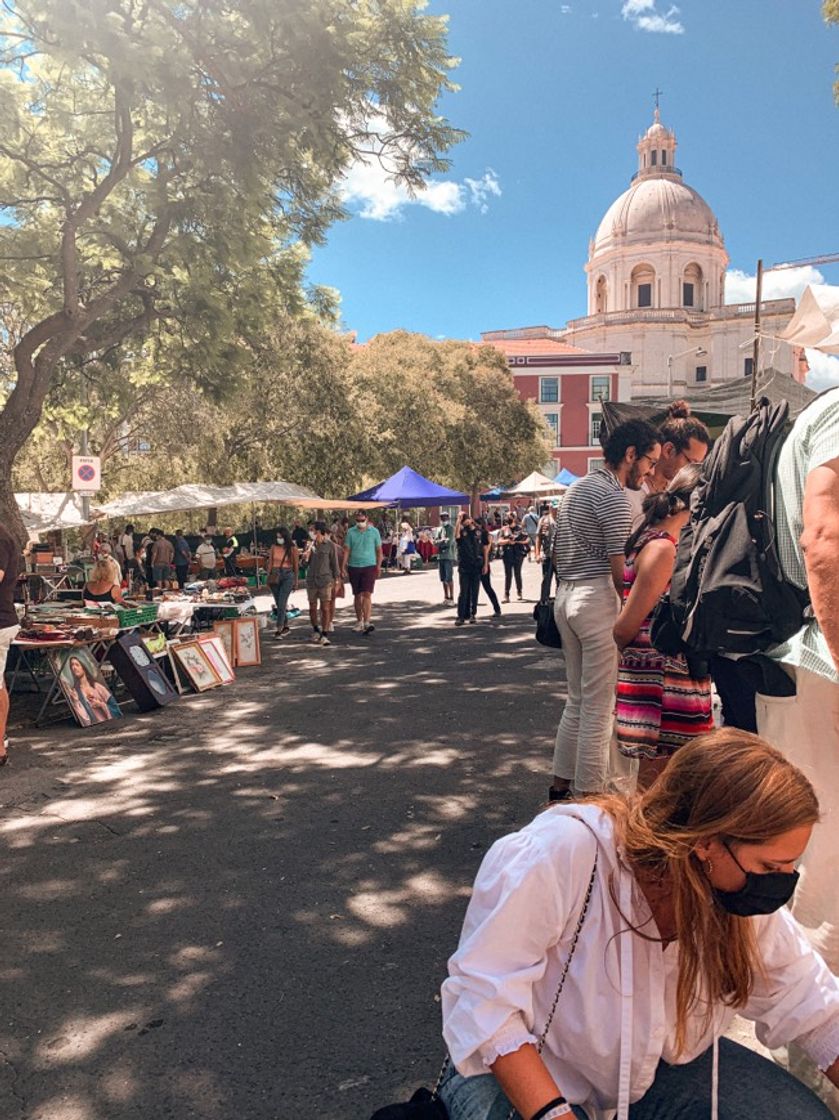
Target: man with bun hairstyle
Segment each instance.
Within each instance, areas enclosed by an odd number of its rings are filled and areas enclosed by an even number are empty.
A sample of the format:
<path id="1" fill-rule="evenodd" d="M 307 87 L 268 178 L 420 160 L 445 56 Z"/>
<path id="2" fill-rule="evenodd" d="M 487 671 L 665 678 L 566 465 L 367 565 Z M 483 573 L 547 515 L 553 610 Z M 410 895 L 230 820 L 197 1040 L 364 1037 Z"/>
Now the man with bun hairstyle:
<path id="1" fill-rule="evenodd" d="M 681 399 L 672 402 L 668 408 L 666 417 L 659 427 L 661 454 L 655 469 L 638 491 L 627 493 L 632 511 L 632 528 L 636 529 L 643 516 L 643 501 L 650 494 L 663 491 L 683 467 L 689 464 L 704 462 L 710 448 L 711 438 L 706 425 L 692 414 L 689 403 Z"/>

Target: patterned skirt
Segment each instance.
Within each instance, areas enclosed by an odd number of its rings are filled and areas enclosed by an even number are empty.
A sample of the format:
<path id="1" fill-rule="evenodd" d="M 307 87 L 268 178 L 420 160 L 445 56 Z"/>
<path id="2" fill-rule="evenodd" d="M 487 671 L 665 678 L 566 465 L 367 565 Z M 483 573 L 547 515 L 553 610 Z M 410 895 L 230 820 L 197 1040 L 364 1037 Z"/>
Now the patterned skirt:
<path id="1" fill-rule="evenodd" d="M 690 676 L 685 659 L 681 656 L 666 656 L 651 647 L 643 648 L 629 646 L 624 649 L 618 670 L 616 721 L 618 745 L 622 754 L 628 757 L 653 759 L 668 757 L 692 738 L 713 730 L 710 676 L 697 679 Z"/>

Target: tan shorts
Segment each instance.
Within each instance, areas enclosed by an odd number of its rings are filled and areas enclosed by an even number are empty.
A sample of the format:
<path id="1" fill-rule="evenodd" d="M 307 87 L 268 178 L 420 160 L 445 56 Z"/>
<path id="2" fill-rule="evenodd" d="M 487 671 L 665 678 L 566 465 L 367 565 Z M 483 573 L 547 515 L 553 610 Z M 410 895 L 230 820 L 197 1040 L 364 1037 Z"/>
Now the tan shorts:
<path id="1" fill-rule="evenodd" d="M 0 630 L 0 688 L 4 688 L 4 676 L 8 654 L 10 646 L 20 629 L 19 624 L 1 629 Z"/>
<path id="2" fill-rule="evenodd" d="M 307 587 L 308 599 L 310 603 L 315 603 L 319 600 L 324 604 L 332 601 L 334 594 L 334 584 L 330 584 L 324 587 Z"/>

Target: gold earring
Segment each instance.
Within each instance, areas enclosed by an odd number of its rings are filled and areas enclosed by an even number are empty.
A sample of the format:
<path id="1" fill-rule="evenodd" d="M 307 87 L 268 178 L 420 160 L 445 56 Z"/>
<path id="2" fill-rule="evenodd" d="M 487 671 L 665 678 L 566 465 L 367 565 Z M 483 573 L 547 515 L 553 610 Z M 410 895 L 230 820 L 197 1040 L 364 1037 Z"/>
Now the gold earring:
<path id="1" fill-rule="evenodd" d="M 713 866 L 712 861 L 709 856 L 706 860 L 705 866 L 706 868 L 706 873 L 710 876 L 713 870 Z"/>

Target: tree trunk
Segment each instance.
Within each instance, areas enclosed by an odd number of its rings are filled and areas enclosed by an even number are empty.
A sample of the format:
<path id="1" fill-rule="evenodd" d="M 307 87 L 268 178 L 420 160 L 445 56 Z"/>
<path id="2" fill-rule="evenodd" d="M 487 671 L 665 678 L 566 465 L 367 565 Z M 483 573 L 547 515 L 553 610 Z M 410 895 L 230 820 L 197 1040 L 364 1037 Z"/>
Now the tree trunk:
<path id="1" fill-rule="evenodd" d="M 26 543 L 28 536 L 14 493 L 10 472 L 3 471 L 0 475 L 0 522 L 16 540 L 22 549 Z"/>

